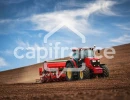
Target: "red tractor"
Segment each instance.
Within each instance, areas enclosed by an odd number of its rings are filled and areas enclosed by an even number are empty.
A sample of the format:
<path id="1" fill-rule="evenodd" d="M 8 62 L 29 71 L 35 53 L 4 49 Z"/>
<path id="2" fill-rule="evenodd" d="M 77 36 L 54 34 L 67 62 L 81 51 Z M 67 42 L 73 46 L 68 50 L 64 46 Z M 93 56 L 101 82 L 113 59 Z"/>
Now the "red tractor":
<path id="1" fill-rule="evenodd" d="M 100 77 L 109 77 L 109 71 L 105 64 L 101 64 L 100 61 L 100 59 L 96 58 L 94 54 L 94 48 L 79 48 L 77 49 L 72 49 L 73 53 L 73 57 L 68 60 L 59 60 L 44 62 L 44 64 L 43 68 L 39 68 L 39 73 L 41 77 L 40 78 L 40 82 L 45 83 L 43 82 L 60 81 L 65 80 L 69 81 L 74 80 L 80 80 L 93 78 L 97 76 Z M 100 50 L 98 50 L 98 53 L 100 53 Z M 82 67 L 83 63 L 85 67 Z M 55 69 L 56 70 L 51 70 L 51 69 Z M 38 79 L 37 81 L 39 81 Z M 65 69 L 67 70 L 64 70 Z M 76 70 L 73 70 L 74 69 Z M 58 76 L 60 77 L 57 77 Z"/>

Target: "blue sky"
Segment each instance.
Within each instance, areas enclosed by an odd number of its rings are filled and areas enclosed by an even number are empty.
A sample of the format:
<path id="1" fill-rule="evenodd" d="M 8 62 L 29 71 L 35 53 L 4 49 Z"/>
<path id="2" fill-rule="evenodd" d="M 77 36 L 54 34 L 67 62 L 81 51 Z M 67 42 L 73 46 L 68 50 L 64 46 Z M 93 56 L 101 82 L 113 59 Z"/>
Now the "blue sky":
<path id="1" fill-rule="evenodd" d="M 14 56 L 13 52 L 16 47 L 21 46 L 25 48 L 30 46 L 33 47 L 40 47 L 44 46 L 48 48 L 50 44 L 44 44 L 43 39 L 46 34 L 62 23 L 66 23 L 74 28 L 84 35 L 86 39 L 86 43 L 81 43 L 81 39 L 75 33 L 65 26 L 59 30 L 53 35 L 49 38 L 48 43 L 53 43 L 58 41 L 62 43 L 61 46 L 65 46 L 72 47 L 72 46 L 81 47 L 86 46 L 91 47 L 95 45 L 102 48 L 107 47 L 129 43 L 130 43 L 130 1 L 128 0 L 73 0 L 0 0 L 0 71 L 6 70 L 37 63 L 36 58 L 30 59 L 22 58 L 24 59 L 18 59 Z M 20 54 L 25 54 L 26 50 L 20 52 Z M 48 56 L 46 59 L 41 59 L 41 61 L 48 60 Z M 69 53 L 69 50 L 66 54 L 66 57 Z"/>

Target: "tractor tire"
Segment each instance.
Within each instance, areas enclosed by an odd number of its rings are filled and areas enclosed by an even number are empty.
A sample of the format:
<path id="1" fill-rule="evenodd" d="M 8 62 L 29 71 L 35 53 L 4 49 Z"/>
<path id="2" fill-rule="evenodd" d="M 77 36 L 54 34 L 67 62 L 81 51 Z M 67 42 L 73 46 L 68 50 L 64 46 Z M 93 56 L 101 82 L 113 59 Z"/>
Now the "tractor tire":
<path id="1" fill-rule="evenodd" d="M 79 72 L 78 76 L 79 78 L 77 79 L 81 80 L 86 79 L 90 79 L 90 71 L 88 67 L 84 67 L 86 68 L 84 70 Z"/>
<path id="2" fill-rule="evenodd" d="M 67 68 L 66 75 L 66 79 L 67 81 L 71 81 L 74 80 L 74 72 L 72 72 L 71 68 L 73 68 L 72 64 L 71 63 L 67 63 L 66 68 Z"/>
<path id="3" fill-rule="evenodd" d="M 101 68 L 103 68 L 103 72 L 102 77 L 109 77 L 109 71 L 106 65 L 102 65 Z"/>

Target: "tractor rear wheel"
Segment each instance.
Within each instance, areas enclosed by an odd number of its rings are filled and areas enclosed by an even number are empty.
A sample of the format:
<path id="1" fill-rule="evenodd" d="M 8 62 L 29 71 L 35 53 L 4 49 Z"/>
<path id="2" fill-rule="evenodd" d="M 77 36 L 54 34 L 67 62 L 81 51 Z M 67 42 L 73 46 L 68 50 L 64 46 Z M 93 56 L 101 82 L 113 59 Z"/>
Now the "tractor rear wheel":
<path id="1" fill-rule="evenodd" d="M 71 68 L 73 68 L 72 64 L 71 63 L 67 63 L 66 68 L 67 68 L 66 75 L 66 80 L 70 81 L 74 80 L 74 72 L 72 72 Z"/>
<path id="2" fill-rule="evenodd" d="M 80 71 L 78 77 L 79 75 L 79 80 L 88 79 L 90 79 L 90 71 L 88 67 L 84 67 L 86 68 L 82 71 Z"/>
<path id="3" fill-rule="evenodd" d="M 109 77 L 109 71 L 106 65 L 102 65 L 101 68 L 103 68 L 103 72 L 102 77 Z"/>

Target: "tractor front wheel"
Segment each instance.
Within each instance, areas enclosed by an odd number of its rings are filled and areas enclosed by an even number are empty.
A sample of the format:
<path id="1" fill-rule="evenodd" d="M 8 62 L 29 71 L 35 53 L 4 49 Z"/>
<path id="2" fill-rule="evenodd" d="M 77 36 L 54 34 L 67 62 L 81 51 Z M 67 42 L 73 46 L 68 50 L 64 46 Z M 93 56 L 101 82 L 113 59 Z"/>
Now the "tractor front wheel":
<path id="1" fill-rule="evenodd" d="M 106 65 L 102 65 L 101 67 L 103 70 L 102 78 L 103 77 L 109 77 L 109 71 Z"/>
<path id="2" fill-rule="evenodd" d="M 86 68 L 82 71 L 80 71 L 78 77 L 79 75 L 79 80 L 88 79 L 90 79 L 90 71 L 88 67 L 84 67 Z"/>

